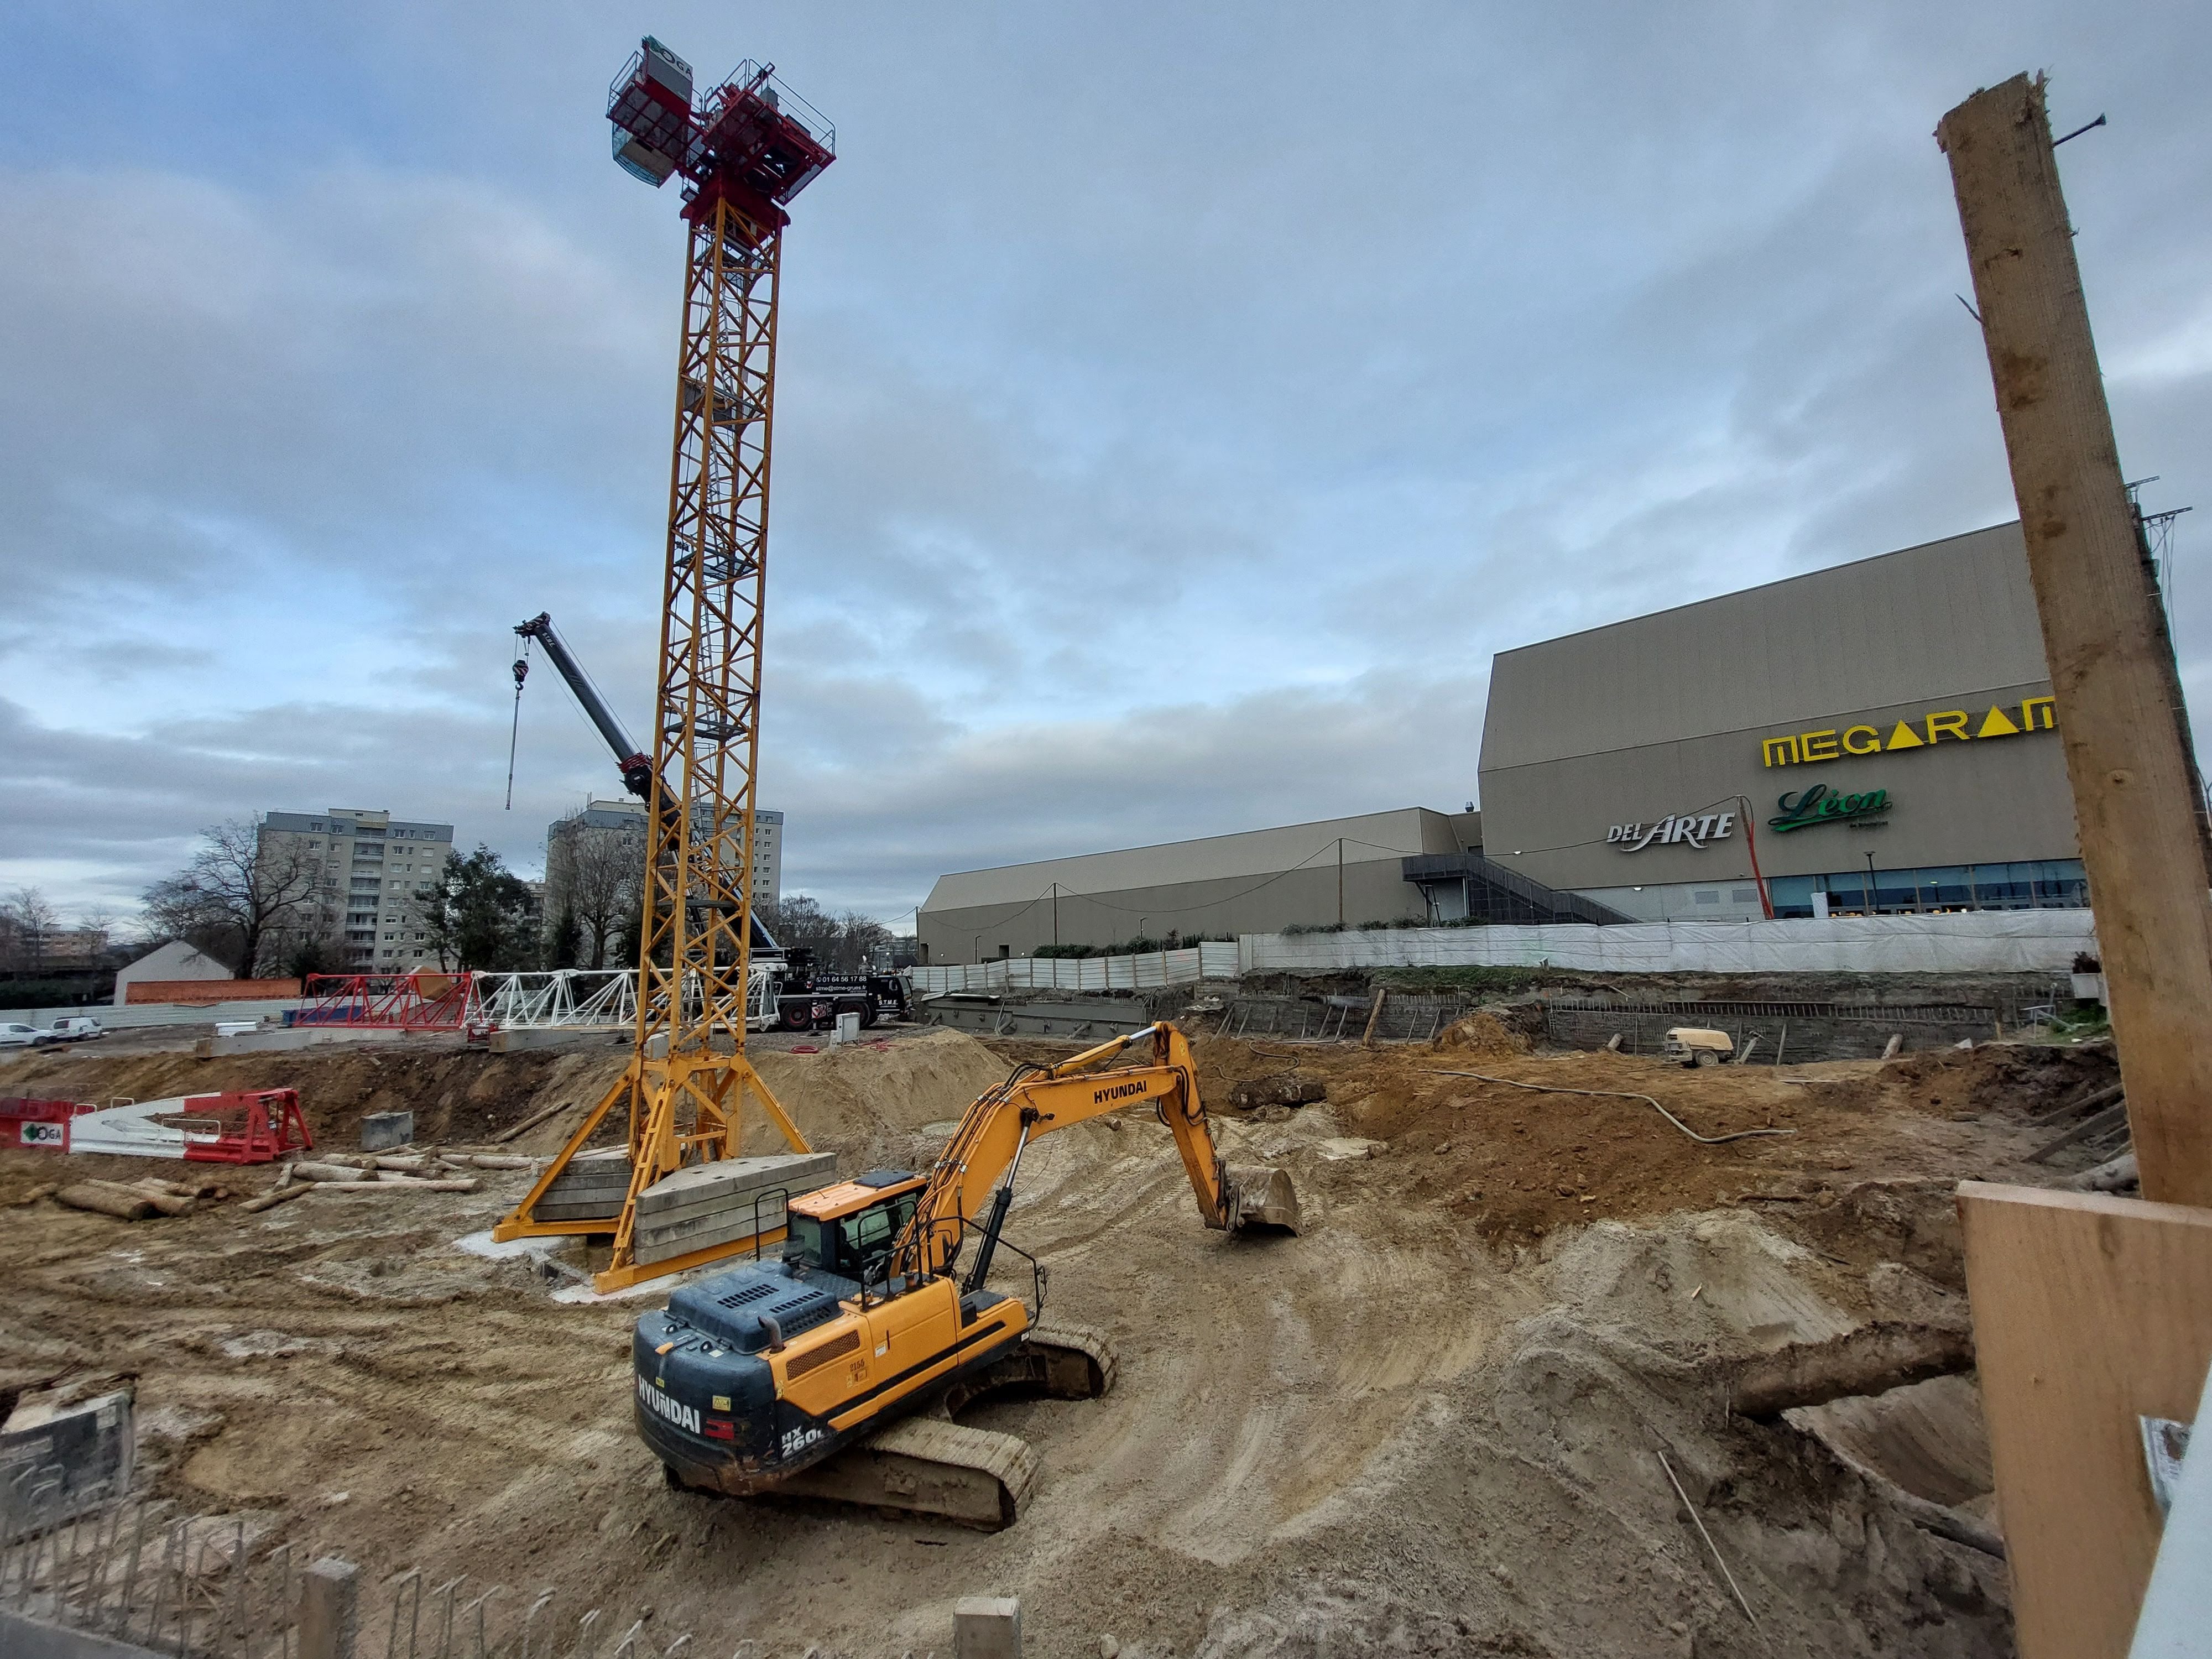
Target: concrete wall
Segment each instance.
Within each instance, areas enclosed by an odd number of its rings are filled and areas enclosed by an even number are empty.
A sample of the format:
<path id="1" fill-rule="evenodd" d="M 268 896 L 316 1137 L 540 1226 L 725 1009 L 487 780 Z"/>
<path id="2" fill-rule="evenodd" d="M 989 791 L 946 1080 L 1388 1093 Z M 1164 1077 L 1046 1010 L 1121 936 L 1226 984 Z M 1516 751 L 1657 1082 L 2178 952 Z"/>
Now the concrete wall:
<path id="1" fill-rule="evenodd" d="M 1881 869 L 2074 858 L 2078 847 L 2057 732 L 2043 726 L 1991 738 L 1946 735 L 1941 715 L 1963 710 L 1972 735 L 1996 707 L 2021 725 L 2023 702 L 2051 694 L 2019 527 L 2013 523 L 1506 653 L 1495 659 L 1481 760 L 1486 854 L 1548 884 L 1576 890 L 1746 882 L 1753 870 L 1738 796 L 1749 801 L 1765 875 L 1810 875 L 1863 868 L 1869 849 Z M 1878 827 L 1826 823 L 1782 831 L 1780 800 L 1816 784 L 1843 796 L 1883 789 L 1891 801 Z M 1653 842 L 1631 853 L 1608 836 L 1614 826 L 1734 810 L 1738 821 L 1704 844 Z M 1791 763 L 1766 741 L 1810 733 L 1838 758 Z M 1841 755 L 1841 734 L 1858 727 L 1854 746 L 1874 752 Z M 1890 746 L 1901 720 L 1923 741 Z"/>

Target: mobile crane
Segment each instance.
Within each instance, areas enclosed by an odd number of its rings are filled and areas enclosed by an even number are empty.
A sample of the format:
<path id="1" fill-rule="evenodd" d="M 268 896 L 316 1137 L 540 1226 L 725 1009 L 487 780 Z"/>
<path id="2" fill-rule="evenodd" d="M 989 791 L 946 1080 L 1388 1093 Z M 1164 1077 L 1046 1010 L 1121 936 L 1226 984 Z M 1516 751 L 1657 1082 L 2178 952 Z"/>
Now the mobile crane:
<path id="1" fill-rule="evenodd" d="M 1122 1109 L 1148 1104 L 1173 1136 L 1206 1226 L 1227 1231 L 1297 1231 L 1298 1200 L 1285 1171 L 1230 1168 L 1216 1149 L 1188 1042 L 1174 1025 L 1160 1022 L 1048 1067 L 1024 1065 L 971 1105 L 927 1176 L 883 1170 L 787 1200 L 782 1259 L 755 1261 L 684 1286 L 635 1326 L 633 1342 L 636 1424 L 675 1487 L 742 1495 L 778 1491 L 928 1512 L 989 1528 L 1012 1523 L 1036 1474 L 1035 1455 L 1018 1438 L 953 1423 L 950 1413 L 984 1392 L 1018 1387 L 1061 1397 L 1096 1397 L 1110 1389 L 1117 1365 L 1103 1336 L 1081 1327 L 1041 1323 L 1047 1270 L 1002 1237 L 1024 1152 L 1039 1136 Z M 987 1282 L 1000 1247 L 1030 1260 L 1034 1305 Z M 1151 1054 L 1141 1064 L 1107 1064 L 1148 1038 Z M 955 1274 L 972 1233 L 975 1237 L 964 1273 Z"/>
<path id="2" fill-rule="evenodd" d="M 753 962 L 746 1000 L 748 1028 L 802 1030 L 828 1028 L 842 1012 L 858 1013 L 863 1029 L 872 1028 L 882 1018 L 909 1018 L 912 1008 L 904 981 L 894 975 L 836 975 L 818 969 L 808 950 L 784 950 L 756 912 L 750 916 Z M 652 759 L 637 744 L 557 629 L 547 611 L 514 627 L 525 646 L 513 665 L 519 719 L 520 694 L 528 677 L 530 645 L 540 645 L 585 714 L 612 752 L 628 792 L 649 804 L 654 775 Z M 663 791 L 663 805 L 672 810 L 670 793 Z"/>

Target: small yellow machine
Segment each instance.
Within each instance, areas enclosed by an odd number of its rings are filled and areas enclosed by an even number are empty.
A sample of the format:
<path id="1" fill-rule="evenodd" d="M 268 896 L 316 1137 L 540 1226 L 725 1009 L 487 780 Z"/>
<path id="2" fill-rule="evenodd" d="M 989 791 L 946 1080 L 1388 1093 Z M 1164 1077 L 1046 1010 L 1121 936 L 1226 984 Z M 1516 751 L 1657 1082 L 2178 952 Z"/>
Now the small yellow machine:
<path id="1" fill-rule="evenodd" d="M 1680 1027 L 1668 1029 L 1663 1040 L 1663 1054 L 1690 1068 L 1724 1064 L 1734 1054 L 1733 1040 L 1725 1031 L 1709 1028 Z"/>
<path id="2" fill-rule="evenodd" d="M 636 1423 L 675 1486 L 744 1495 L 776 1489 L 925 1510 L 989 1526 L 1012 1522 L 1036 1468 L 1023 1442 L 951 1423 L 949 1411 L 986 1390 L 1018 1386 L 1066 1398 L 1102 1395 L 1112 1382 L 1115 1363 L 1102 1336 L 1079 1328 L 1040 1328 L 1046 1273 L 1031 1258 L 1034 1305 L 988 1284 L 1024 1149 L 1037 1137 L 1126 1107 L 1149 1106 L 1173 1136 L 1207 1227 L 1297 1231 L 1298 1204 L 1283 1170 L 1229 1169 L 1215 1148 L 1187 1040 L 1163 1022 L 1048 1067 L 1024 1066 L 972 1104 L 927 1176 L 882 1170 L 789 1200 L 782 1260 L 749 1264 L 678 1289 L 665 1308 L 641 1317 L 634 1334 Z M 1149 1063 L 1114 1066 L 1108 1062 L 1148 1041 Z M 835 1454 L 866 1442 L 865 1454 L 816 1472 Z M 897 1422 L 933 1407 L 939 1419 Z"/>

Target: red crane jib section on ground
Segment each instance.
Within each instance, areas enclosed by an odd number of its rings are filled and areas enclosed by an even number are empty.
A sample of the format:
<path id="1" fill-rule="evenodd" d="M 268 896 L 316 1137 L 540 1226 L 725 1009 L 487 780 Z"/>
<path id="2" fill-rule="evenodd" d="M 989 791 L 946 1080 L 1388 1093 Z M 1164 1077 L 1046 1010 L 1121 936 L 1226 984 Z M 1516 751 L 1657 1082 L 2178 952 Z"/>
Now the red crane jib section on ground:
<path id="1" fill-rule="evenodd" d="M 616 129 L 616 157 L 634 174 L 657 185 L 673 172 L 693 185 L 683 216 L 696 222 L 725 198 L 763 228 L 781 228 L 790 222 L 783 208 L 835 159 L 828 125 L 775 84 L 772 66 L 747 62 L 693 107 L 689 66 L 650 40 L 630 61 L 611 90 L 608 118 Z"/>
<path id="2" fill-rule="evenodd" d="M 417 1030 L 459 1030 L 465 1024 L 472 977 L 468 969 L 457 972 L 416 973 L 395 975 L 310 975 L 306 981 L 303 1006 L 294 1012 L 289 1022 L 292 1027 L 317 1026 Z"/>

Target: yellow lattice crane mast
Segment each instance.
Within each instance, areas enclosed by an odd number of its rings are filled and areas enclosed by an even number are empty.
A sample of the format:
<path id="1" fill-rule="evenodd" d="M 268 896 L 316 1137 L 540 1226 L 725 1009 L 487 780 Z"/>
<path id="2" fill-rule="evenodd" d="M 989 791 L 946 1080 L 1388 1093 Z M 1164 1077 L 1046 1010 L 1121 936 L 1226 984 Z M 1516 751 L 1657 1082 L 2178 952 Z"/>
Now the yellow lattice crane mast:
<path id="1" fill-rule="evenodd" d="M 835 129 L 776 80 L 771 67 L 748 62 L 695 103 L 690 67 L 649 37 L 612 85 L 609 110 L 617 162 L 649 185 L 682 176 L 689 235 L 668 526 L 657 715 L 653 738 L 635 1048 L 629 1066 L 494 1237 L 614 1232 L 613 1256 L 596 1281 L 603 1291 L 707 1263 L 750 1246 L 748 1237 L 641 1262 L 635 1237 L 639 1195 L 678 1170 L 738 1156 L 742 1144 L 741 1102 L 749 1093 L 797 1152 L 807 1144 L 745 1058 L 748 973 L 756 931 L 750 908 L 777 309 L 785 206 L 834 159 Z M 577 1159 L 610 1113 L 622 1109 L 628 1116 L 627 1187 L 612 1217 L 603 1201 L 560 1202 L 594 1170 Z M 622 1170 L 600 1160 L 598 1193 Z"/>

